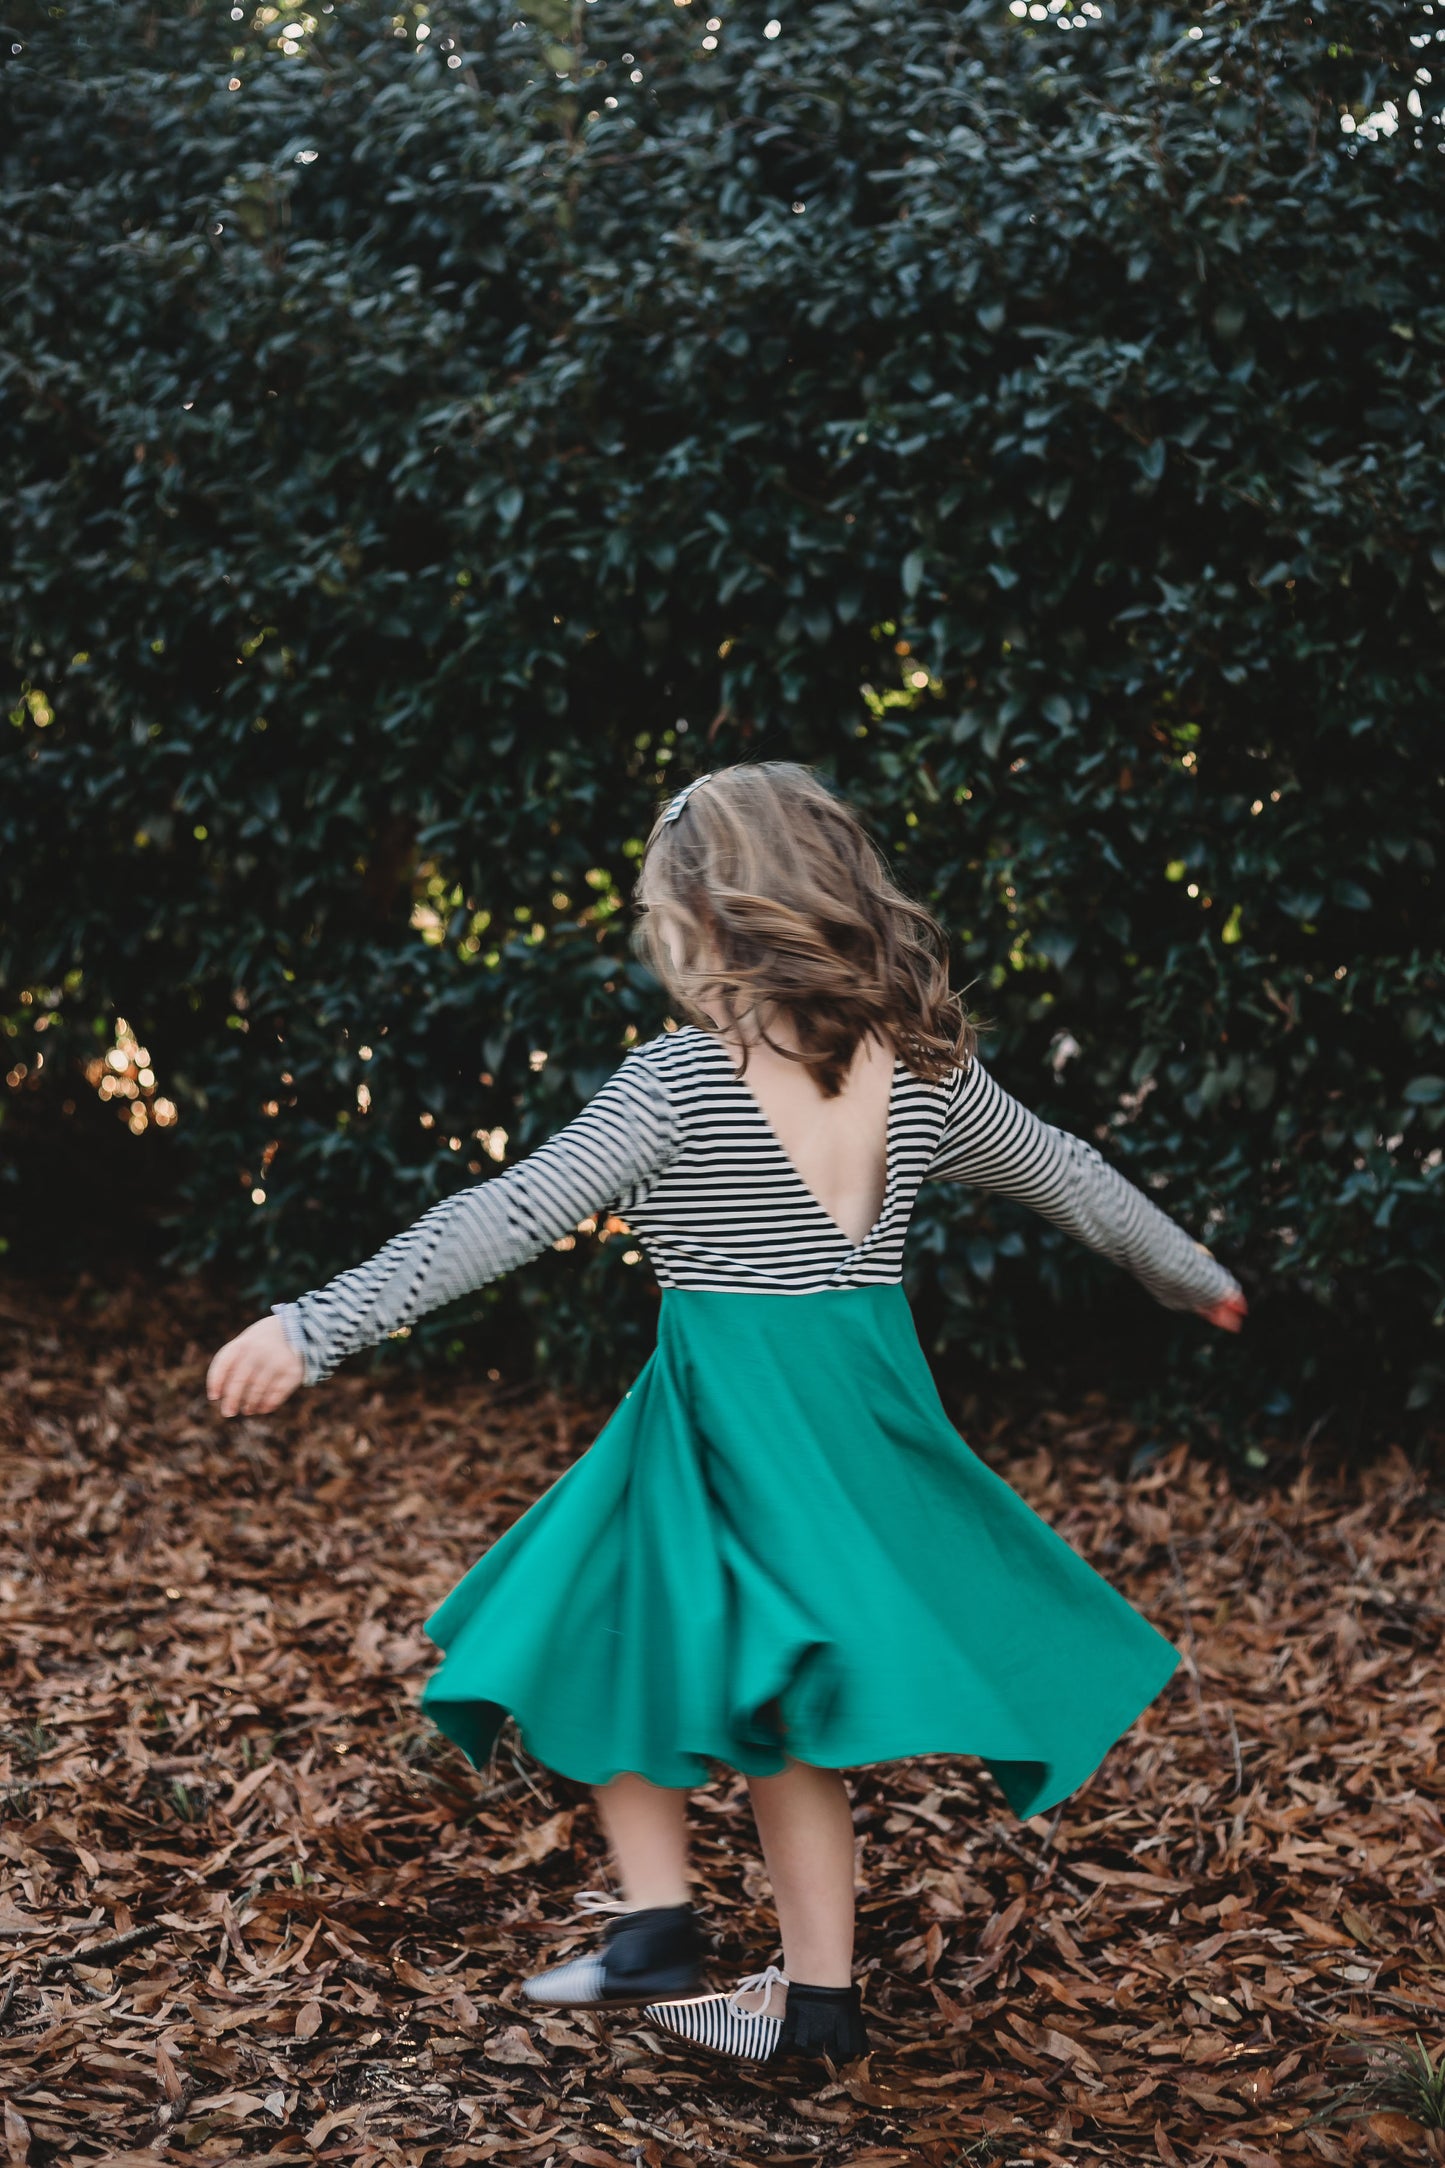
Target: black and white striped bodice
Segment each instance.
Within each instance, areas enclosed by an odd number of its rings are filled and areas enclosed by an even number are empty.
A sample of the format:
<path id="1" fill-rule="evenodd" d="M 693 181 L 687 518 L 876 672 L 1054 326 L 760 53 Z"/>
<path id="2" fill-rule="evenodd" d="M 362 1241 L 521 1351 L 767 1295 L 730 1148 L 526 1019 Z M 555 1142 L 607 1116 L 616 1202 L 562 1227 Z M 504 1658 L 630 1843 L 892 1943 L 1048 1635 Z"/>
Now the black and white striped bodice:
<path id="1" fill-rule="evenodd" d="M 631 1054 L 579 1116 L 515 1167 L 442 1201 L 365 1263 L 278 1311 L 304 1362 L 308 1383 L 320 1380 L 346 1356 L 537 1255 L 607 1207 L 617 1211 L 645 1249 L 661 1285 L 679 1289 L 800 1295 L 900 1280 L 904 1243 L 919 1187 L 929 1179 L 955 1179 L 1020 1201 L 1132 1272 L 1167 1308 L 1204 1309 L 1220 1301 L 1236 1284 L 1214 1258 L 1080 1140 L 1040 1121 L 1006 1093 L 977 1060 L 940 1083 L 926 1083 L 896 1062 L 889 1105 L 886 1191 L 877 1220 L 863 1242 L 853 1244 L 803 1182 L 725 1045 L 712 1034 L 687 1026 L 664 1034 Z"/>
<path id="2" fill-rule="evenodd" d="M 675 1113 L 673 1148 L 664 1160 L 620 1193 L 615 1207 L 644 1246 L 661 1285 L 692 1289 L 795 1293 L 900 1280 L 903 1244 L 916 1195 L 936 1156 L 948 1109 L 945 1088 L 924 1083 L 895 1062 L 888 1121 L 887 1174 L 879 1218 L 861 1243 L 853 1243 L 803 1182 L 752 1090 L 719 1038 L 687 1027 L 653 1042 L 643 1053 Z"/>

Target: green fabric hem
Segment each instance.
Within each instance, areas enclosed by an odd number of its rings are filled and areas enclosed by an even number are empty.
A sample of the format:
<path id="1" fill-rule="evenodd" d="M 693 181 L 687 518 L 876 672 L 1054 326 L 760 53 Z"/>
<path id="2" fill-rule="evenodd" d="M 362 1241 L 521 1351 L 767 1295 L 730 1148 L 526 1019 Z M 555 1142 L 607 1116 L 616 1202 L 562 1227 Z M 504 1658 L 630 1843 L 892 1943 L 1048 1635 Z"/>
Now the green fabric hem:
<path id="1" fill-rule="evenodd" d="M 1023 1821 L 1063 1803 L 1091 1779 L 1109 1753 L 1171 1681 L 1180 1664 L 1177 1652 L 1161 1640 L 1166 1656 L 1155 1682 L 1105 1716 L 1097 1712 L 1091 1740 L 1065 1762 L 993 1756 L 975 1740 L 952 1734 L 945 1724 L 841 1739 L 792 1736 L 787 1747 L 770 1750 L 759 1742 L 754 1752 L 744 1737 L 679 1751 L 665 1763 L 645 1750 L 629 1758 L 598 1761 L 583 1748 L 574 1753 L 543 1721 L 536 1726 L 500 1703 L 423 1697 L 423 1709 L 479 1770 L 487 1765 L 503 1722 L 512 1717 L 527 1753 L 542 1766 L 569 1781 L 593 1787 L 604 1786 L 623 1774 L 636 1774 L 661 1789 L 696 1790 L 707 1784 L 718 1767 L 747 1776 L 779 1775 L 789 1760 L 838 1771 L 870 1768 L 927 1756 L 976 1759 L 988 1769 L 1017 1818 Z M 786 1687 L 777 1698 L 786 1707 Z"/>

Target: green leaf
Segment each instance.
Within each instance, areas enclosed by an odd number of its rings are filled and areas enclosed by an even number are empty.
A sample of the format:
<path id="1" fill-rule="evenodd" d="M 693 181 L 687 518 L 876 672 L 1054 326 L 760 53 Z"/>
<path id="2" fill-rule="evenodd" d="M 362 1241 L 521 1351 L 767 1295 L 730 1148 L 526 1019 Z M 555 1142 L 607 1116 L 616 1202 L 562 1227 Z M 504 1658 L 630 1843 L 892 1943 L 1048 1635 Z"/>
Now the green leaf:
<path id="1" fill-rule="evenodd" d="M 1078 948 L 1078 933 L 1072 929 L 1059 926 L 1047 926 L 1034 931 L 1031 945 L 1059 971 L 1066 968 Z"/>

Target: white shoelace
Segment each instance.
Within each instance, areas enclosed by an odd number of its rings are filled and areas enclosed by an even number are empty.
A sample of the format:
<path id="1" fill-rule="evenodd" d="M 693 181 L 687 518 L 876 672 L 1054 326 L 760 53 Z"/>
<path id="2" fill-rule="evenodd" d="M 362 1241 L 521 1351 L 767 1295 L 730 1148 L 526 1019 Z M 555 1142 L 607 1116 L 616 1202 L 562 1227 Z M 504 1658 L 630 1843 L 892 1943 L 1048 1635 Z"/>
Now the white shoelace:
<path id="1" fill-rule="evenodd" d="M 743 1978 L 728 1996 L 728 2006 L 733 2013 L 742 2018 L 765 2016 L 772 1988 L 776 1985 L 786 1989 L 790 1983 L 785 1973 L 775 1965 L 770 1964 L 762 1972 Z M 743 2010 L 738 1997 L 751 1992 L 761 1992 L 761 2002 L 756 2010 Z"/>
<path id="2" fill-rule="evenodd" d="M 574 1909 L 584 1915 L 625 1914 L 635 1909 L 624 1900 L 596 1890 L 584 1890 L 577 1893 L 574 1902 Z"/>

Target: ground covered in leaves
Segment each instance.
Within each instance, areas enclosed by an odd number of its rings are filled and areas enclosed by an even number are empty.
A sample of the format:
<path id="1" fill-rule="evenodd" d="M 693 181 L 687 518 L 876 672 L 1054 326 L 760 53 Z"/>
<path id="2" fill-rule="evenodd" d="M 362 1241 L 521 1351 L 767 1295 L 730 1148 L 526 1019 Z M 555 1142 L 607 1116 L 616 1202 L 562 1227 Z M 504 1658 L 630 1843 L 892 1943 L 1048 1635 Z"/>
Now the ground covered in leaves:
<path id="1" fill-rule="evenodd" d="M 874 2052 L 822 2083 L 734 2075 L 665 2051 L 638 2021 L 523 2013 L 516 1980 L 586 1936 L 574 1893 L 607 1877 L 587 1800 L 506 1747 L 482 1780 L 418 1718 L 414 1699 L 429 1662 L 419 1622 L 476 1555 L 588 1443 L 601 1411 L 533 1388 L 342 1377 L 265 1422 L 218 1423 L 202 1398 L 203 1356 L 228 1317 L 138 1291 L 46 1298 L 1 1292 L 5 1807 L 0 1832 L 1 2039 L 9 2162 L 96 2161 L 461 2164 L 819 2164 L 1161 2162 L 1163 2167 L 1445 2159 L 1443 2144 L 1403 2111 L 1424 2098 L 1371 2094 L 1386 2045 L 1445 2033 L 1445 1830 L 1440 1815 L 1442 1538 L 1439 1479 L 1395 1453 L 1352 1475 L 1297 1457 L 1248 1494 L 1184 1448 L 1135 1436 L 1100 1407 L 973 1436 L 989 1460 L 1184 1649 L 1187 1667 L 1096 1778 L 1055 1817 L 1019 1826 L 972 1763 L 937 1759 L 860 1774 L 854 1783 L 862 1885 L 860 1957 Z M 698 1890 L 723 1980 L 773 1956 L 767 1896 L 740 1787 L 725 1774 L 695 1802 Z"/>

